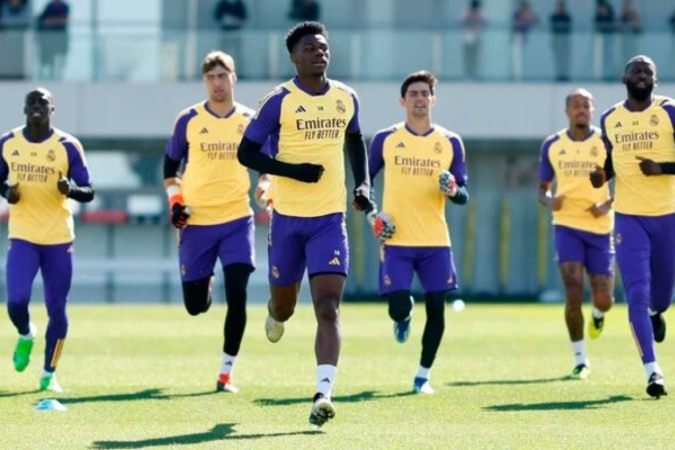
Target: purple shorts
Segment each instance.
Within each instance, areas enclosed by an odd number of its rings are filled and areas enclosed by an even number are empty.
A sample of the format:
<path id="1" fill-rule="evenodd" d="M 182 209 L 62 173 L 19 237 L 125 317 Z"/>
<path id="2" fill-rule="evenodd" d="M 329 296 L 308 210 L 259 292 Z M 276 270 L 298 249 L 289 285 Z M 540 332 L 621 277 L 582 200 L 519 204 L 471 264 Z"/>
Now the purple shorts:
<path id="1" fill-rule="evenodd" d="M 554 234 L 556 254 L 559 264 L 570 262 L 577 262 L 582 263 L 589 275 L 597 275 L 614 276 L 614 263 L 615 255 L 613 239 L 611 234 L 598 234 L 571 228 L 566 226 L 556 225 L 554 228 Z"/>
<path id="2" fill-rule="evenodd" d="M 238 263 L 247 264 L 254 268 L 254 226 L 253 217 L 249 216 L 226 223 L 214 225 L 189 225 L 184 229 L 180 231 L 179 256 L 181 277 L 182 281 L 193 281 L 212 276 L 216 260 L 220 259 L 223 266 Z"/>
<path id="3" fill-rule="evenodd" d="M 274 211 L 270 223 L 268 242 L 269 272 L 269 284 L 284 286 L 301 281 L 306 267 L 310 277 L 317 274 L 330 273 L 346 275 L 348 271 L 349 252 L 344 213 L 337 213 L 316 217 L 302 217 L 286 216 Z"/>
<path id="4" fill-rule="evenodd" d="M 392 246 L 384 245 L 381 251 L 380 280 L 380 294 L 384 295 L 397 290 L 410 290 L 414 272 L 418 277 L 424 293 L 454 290 L 458 288 L 458 283 L 452 249 L 451 247 L 422 247 Z"/>

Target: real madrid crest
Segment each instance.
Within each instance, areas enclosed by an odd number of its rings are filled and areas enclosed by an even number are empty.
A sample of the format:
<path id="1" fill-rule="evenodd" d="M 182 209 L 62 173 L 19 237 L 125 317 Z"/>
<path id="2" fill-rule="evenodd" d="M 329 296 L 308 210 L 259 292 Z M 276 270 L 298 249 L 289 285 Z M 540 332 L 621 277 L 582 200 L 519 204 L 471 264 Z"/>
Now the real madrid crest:
<path id="1" fill-rule="evenodd" d="M 598 150 L 596 146 L 593 146 L 590 150 L 590 155 L 593 157 L 597 157 L 598 155 Z"/>
<path id="2" fill-rule="evenodd" d="M 656 126 L 659 124 L 659 120 L 657 116 L 655 114 L 651 116 L 649 121 L 650 125 L 655 126 Z"/>
<path id="3" fill-rule="evenodd" d="M 338 113 L 343 114 L 346 112 L 346 107 L 342 101 L 338 99 L 336 102 L 336 109 Z"/>
<path id="4" fill-rule="evenodd" d="M 46 157 L 47 161 L 52 162 L 56 160 L 56 158 L 55 151 L 52 149 L 50 149 L 47 153 Z"/>
<path id="5" fill-rule="evenodd" d="M 244 124 L 239 124 L 237 128 L 237 132 L 239 135 L 243 135 L 244 131 Z"/>
<path id="6" fill-rule="evenodd" d="M 442 153 L 443 149 L 441 144 L 439 143 L 441 142 L 436 142 L 434 146 L 433 151 L 438 154 Z"/>

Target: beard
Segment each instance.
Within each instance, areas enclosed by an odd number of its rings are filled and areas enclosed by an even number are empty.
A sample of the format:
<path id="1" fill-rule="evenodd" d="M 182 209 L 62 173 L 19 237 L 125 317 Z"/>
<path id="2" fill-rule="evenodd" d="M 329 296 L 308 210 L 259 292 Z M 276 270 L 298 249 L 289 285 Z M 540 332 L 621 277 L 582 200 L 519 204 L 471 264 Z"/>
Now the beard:
<path id="1" fill-rule="evenodd" d="M 631 82 L 627 81 L 626 84 L 627 90 L 630 96 L 634 99 L 638 101 L 645 101 L 650 98 L 653 91 L 654 85 L 652 84 L 648 84 L 644 87 L 638 87 L 636 83 Z"/>

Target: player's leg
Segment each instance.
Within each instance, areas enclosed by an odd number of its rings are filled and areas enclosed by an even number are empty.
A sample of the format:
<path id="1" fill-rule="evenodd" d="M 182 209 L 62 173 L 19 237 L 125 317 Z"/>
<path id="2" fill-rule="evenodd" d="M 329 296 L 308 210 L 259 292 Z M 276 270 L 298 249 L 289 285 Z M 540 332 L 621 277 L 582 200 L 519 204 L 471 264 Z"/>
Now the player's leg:
<path id="1" fill-rule="evenodd" d="M 420 361 L 413 383 L 413 390 L 418 393 L 431 394 L 435 393 L 430 383 L 431 369 L 441 343 L 445 328 L 445 305 L 448 292 L 457 289 L 458 283 L 452 249 L 447 247 L 418 248 L 417 273 L 424 293 L 426 318 L 422 340 L 422 349 Z"/>
<path id="2" fill-rule="evenodd" d="M 583 329 L 584 325 L 584 319 L 582 309 L 584 290 L 583 280 L 585 255 L 585 245 L 581 236 L 580 232 L 563 226 L 554 226 L 554 233 L 555 246 L 558 259 L 561 278 L 564 286 L 566 299 L 565 310 L 565 320 L 575 361 L 575 366 L 572 372 L 572 378 L 586 379 L 590 372 L 590 365 L 587 359 Z"/>
<path id="3" fill-rule="evenodd" d="M 394 336 L 397 342 L 402 343 L 406 342 L 409 336 L 414 303 L 414 300 L 410 292 L 414 270 L 415 252 L 414 248 L 385 245 L 381 251 L 380 274 L 379 280 L 380 292 L 387 300 L 389 317 L 394 321 Z"/>
<path id="4" fill-rule="evenodd" d="M 239 352 L 247 320 L 246 309 L 248 281 L 251 273 L 254 269 L 253 252 L 254 226 L 252 217 L 246 217 L 227 223 L 224 232 L 224 237 L 219 244 L 219 258 L 224 268 L 225 288 L 225 296 L 227 304 L 227 309 L 223 331 L 224 335 L 222 361 L 217 383 L 217 390 L 235 393 L 239 391 L 232 382 L 234 365 Z"/>
<path id="5" fill-rule="evenodd" d="M 622 279 L 627 298 L 628 305 L 629 323 L 650 384 L 652 375 L 656 373 L 662 381 L 662 371 L 657 362 L 654 343 L 654 334 L 649 314 L 649 309 L 651 301 L 651 268 L 650 264 L 652 248 L 649 236 L 649 222 L 646 218 L 615 213 L 615 231 L 618 267 L 621 271 Z"/>
<path id="6" fill-rule="evenodd" d="M 183 296 L 185 308 L 190 315 L 194 316 L 207 311 L 211 304 L 211 296 L 213 271 L 218 254 L 218 244 L 222 231 L 219 225 L 197 226 L 191 225 L 180 231 L 179 257 Z"/>
<path id="7" fill-rule="evenodd" d="M 304 223 L 307 219 L 285 216 L 273 211 L 271 216 L 268 240 L 268 278 L 270 285 L 270 298 L 268 302 L 268 314 L 265 324 L 265 329 L 267 337 L 270 342 L 278 342 L 283 335 L 285 328 L 284 323 L 293 315 L 306 265 L 305 253 L 306 227 Z"/>
<path id="8" fill-rule="evenodd" d="M 67 297 L 71 286 L 73 270 L 73 243 L 43 246 L 41 253 L 41 270 L 44 282 L 45 302 L 49 319 L 46 335 L 44 362 L 40 385 L 40 389 L 61 392 L 62 390 L 56 379 L 55 373 L 63 348 L 68 329 L 68 320 L 66 312 Z"/>
<path id="9" fill-rule="evenodd" d="M 666 331 L 666 324 L 662 314 L 670 307 L 674 282 L 675 266 L 675 254 L 672 250 L 675 246 L 675 213 L 665 216 L 653 219 L 657 231 L 650 236 L 652 248 L 651 259 L 651 291 L 650 316 L 652 320 L 655 342 L 661 342 L 665 339 Z"/>
<path id="10" fill-rule="evenodd" d="M 7 302 L 8 314 L 19 335 L 13 356 L 14 368 L 21 373 L 28 366 L 36 332 L 35 326 L 30 322 L 29 305 L 32 289 L 32 285 L 39 268 L 39 253 L 36 245 L 22 240 L 9 239 L 8 248 L 6 266 Z"/>
<path id="11" fill-rule="evenodd" d="M 317 324 L 315 344 L 315 352 L 317 364 L 316 375 L 317 384 L 309 420 L 311 424 L 320 426 L 335 416 L 335 409 L 331 401 L 332 391 L 336 375 L 341 345 L 339 310 L 348 270 L 349 251 L 347 240 L 344 214 L 331 214 L 331 215 L 305 220 L 309 238 L 305 247 L 312 300 Z"/>
<path id="12" fill-rule="evenodd" d="M 610 234 L 604 235 L 600 235 L 588 233 L 586 237 L 586 262 L 585 266 L 589 278 L 592 294 L 592 303 L 593 305 L 592 316 L 588 323 L 588 335 L 593 339 L 598 338 L 604 328 L 605 318 L 605 313 L 610 310 L 614 302 L 613 289 L 614 291 L 614 255 L 613 240 Z"/>

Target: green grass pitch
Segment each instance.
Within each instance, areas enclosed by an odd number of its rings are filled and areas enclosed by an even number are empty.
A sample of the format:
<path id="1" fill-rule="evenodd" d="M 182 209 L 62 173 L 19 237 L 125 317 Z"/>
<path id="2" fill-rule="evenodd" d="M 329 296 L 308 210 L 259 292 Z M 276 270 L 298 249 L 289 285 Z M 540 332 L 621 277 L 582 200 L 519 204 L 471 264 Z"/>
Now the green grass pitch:
<path id="1" fill-rule="evenodd" d="M 37 392 L 44 345 L 45 306 L 35 303 L 31 309 L 40 333 L 29 368 L 23 373 L 15 373 L 10 360 L 16 336 L 6 314 L 0 324 L 0 449 L 123 449 L 127 448 L 234 449 L 395 449 L 502 448 L 563 449 L 672 448 L 675 444 L 675 398 L 649 399 L 645 392 L 645 375 L 627 324 L 627 310 L 622 304 L 609 313 L 603 336 L 587 344 L 593 372 L 587 381 L 565 380 L 574 365 L 563 319 L 563 305 L 469 305 L 461 314 L 447 308 L 445 337 L 431 375 L 436 396 L 410 395 L 412 380 L 418 362 L 424 312 L 422 304 L 416 307 L 411 336 L 405 346 L 395 343 L 385 305 L 344 303 L 342 312 L 343 346 L 335 392 L 336 418 L 318 430 L 307 423 L 315 383 L 313 345 L 315 322 L 309 305 L 299 306 L 279 344 L 268 344 L 263 331 L 264 305 L 249 307 L 249 323 L 235 371 L 235 382 L 242 392 L 236 395 L 215 392 L 215 380 L 220 363 L 223 305 L 216 305 L 203 317 L 189 317 L 180 306 L 96 306 L 70 305 L 70 332 L 59 367 L 59 379 L 67 392 L 53 395 Z M 675 380 L 675 347 L 672 336 L 656 348 L 667 380 Z M 34 411 L 36 402 L 55 396 L 69 409 L 65 412 Z"/>

